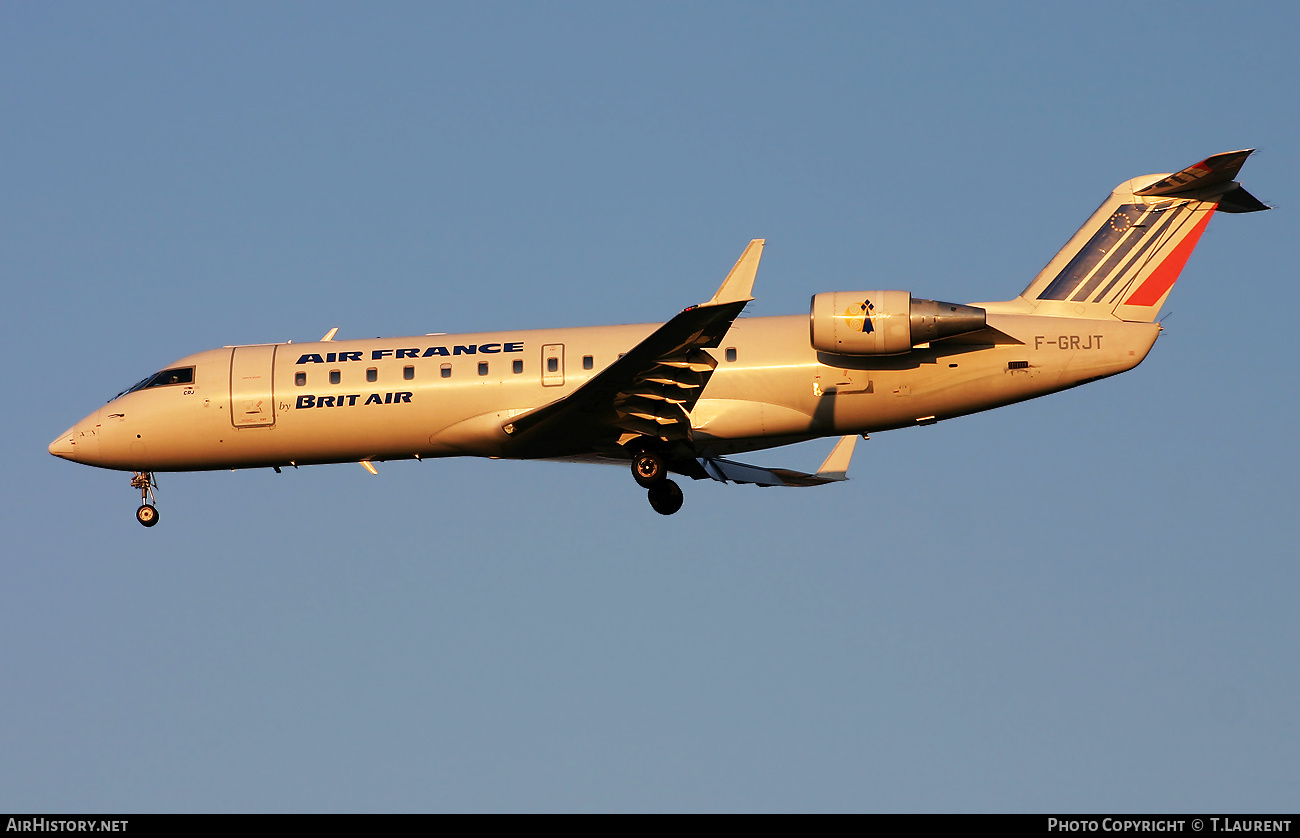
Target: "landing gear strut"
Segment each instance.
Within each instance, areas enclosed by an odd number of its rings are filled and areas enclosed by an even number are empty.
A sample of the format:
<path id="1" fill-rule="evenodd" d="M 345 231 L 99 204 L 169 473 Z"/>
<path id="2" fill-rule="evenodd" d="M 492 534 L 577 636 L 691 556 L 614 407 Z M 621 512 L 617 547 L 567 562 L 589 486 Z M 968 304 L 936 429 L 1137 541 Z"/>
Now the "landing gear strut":
<path id="1" fill-rule="evenodd" d="M 156 485 L 156 480 L 151 472 L 136 472 L 131 481 L 132 487 L 140 490 L 142 502 L 136 513 L 136 517 L 140 524 L 146 527 L 151 527 L 157 524 L 159 517 L 158 511 L 152 503 L 154 499 L 154 489 Z"/>

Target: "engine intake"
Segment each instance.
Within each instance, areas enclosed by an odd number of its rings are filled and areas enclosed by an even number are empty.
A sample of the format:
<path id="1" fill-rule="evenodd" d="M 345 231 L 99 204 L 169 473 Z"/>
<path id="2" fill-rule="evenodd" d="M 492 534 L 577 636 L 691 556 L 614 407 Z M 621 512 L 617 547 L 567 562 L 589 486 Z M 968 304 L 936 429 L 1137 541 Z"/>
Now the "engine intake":
<path id="1" fill-rule="evenodd" d="M 917 345 L 982 329 L 986 326 L 986 312 L 983 308 L 931 300 L 913 299 L 908 291 L 883 290 L 859 292 L 827 292 L 812 296 L 810 317 L 811 345 L 819 351 L 845 355 L 888 355 L 905 353 Z"/>

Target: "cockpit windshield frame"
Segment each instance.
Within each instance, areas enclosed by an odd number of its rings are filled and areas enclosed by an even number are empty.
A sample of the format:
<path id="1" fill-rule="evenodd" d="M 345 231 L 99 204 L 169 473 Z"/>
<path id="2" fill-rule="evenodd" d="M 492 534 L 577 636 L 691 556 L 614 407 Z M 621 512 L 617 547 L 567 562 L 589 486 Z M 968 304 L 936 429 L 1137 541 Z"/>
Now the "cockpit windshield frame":
<path id="1" fill-rule="evenodd" d="M 160 371 L 142 380 L 131 387 L 119 393 L 114 399 L 136 391 L 158 387 L 182 385 L 193 385 L 195 376 L 195 366 L 171 368 Z"/>

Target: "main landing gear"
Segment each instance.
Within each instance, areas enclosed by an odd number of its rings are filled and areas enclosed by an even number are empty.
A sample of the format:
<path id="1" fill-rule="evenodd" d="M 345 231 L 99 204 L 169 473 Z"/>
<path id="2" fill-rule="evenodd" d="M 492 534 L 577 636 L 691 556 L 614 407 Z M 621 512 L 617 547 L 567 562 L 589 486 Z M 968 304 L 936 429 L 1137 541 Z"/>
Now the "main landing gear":
<path id="1" fill-rule="evenodd" d="M 679 486 L 673 480 L 665 479 L 650 487 L 647 492 L 649 503 L 655 511 L 662 515 L 670 515 L 680 510 L 684 501 L 684 495 Z"/>
<path id="2" fill-rule="evenodd" d="M 667 474 L 666 466 L 662 457 L 658 453 L 642 451 L 636 454 L 632 460 L 632 474 L 637 483 L 645 488 L 649 488 L 664 480 Z"/>
<path id="3" fill-rule="evenodd" d="M 667 478 L 667 468 L 662 456 L 655 452 L 641 451 L 634 455 L 631 466 L 633 477 L 639 485 L 646 488 L 649 503 L 656 512 L 663 515 L 670 515 L 680 510 L 684 501 L 682 490 L 675 482 Z"/>
<path id="4" fill-rule="evenodd" d="M 142 502 L 136 513 L 136 517 L 140 524 L 146 527 L 152 527 L 157 524 L 159 517 L 158 509 L 152 504 L 154 500 L 154 489 L 156 485 L 156 480 L 151 472 L 136 472 L 131 481 L 132 487 L 140 490 Z"/>

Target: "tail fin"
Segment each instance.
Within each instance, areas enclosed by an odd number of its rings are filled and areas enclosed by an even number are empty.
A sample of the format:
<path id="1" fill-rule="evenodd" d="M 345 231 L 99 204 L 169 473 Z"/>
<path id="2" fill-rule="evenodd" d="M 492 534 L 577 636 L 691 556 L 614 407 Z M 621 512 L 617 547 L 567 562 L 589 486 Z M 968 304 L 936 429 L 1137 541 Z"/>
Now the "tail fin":
<path id="1" fill-rule="evenodd" d="M 1078 232 L 1035 278 L 1019 297 L 1038 314 L 1145 322 L 1153 322 L 1216 208 L 1229 212 L 1250 212 L 1269 209 L 1233 180 L 1253 149 L 1217 154 L 1174 174 L 1141 176 L 1120 184 Z"/>

